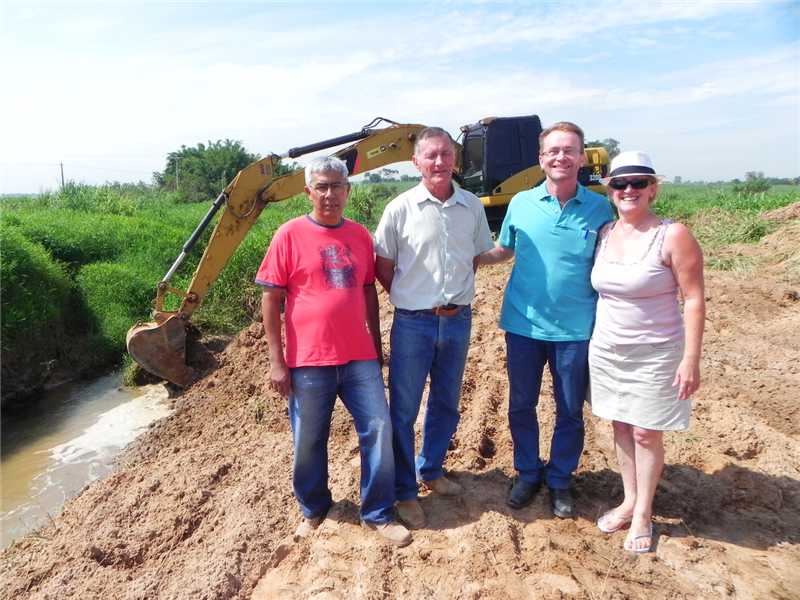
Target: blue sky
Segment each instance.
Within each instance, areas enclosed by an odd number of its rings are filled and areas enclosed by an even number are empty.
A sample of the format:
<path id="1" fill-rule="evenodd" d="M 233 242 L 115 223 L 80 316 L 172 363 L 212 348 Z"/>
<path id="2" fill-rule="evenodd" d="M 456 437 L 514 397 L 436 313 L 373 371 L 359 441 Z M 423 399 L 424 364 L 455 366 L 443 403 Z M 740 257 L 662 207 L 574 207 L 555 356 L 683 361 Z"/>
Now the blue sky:
<path id="1" fill-rule="evenodd" d="M 153 171 L 163 171 L 169 151 L 228 138 L 263 156 L 353 132 L 379 116 L 400 122 L 442 126 L 457 136 L 460 127 L 485 117 L 539 114 L 545 126 L 565 119 L 583 126 L 588 140 L 615 138 L 623 149 L 649 152 L 659 173 L 694 181 L 743 179 L 748 170 L 778 177 L 800 176 L 800 2 L 234 2 L 3 2 L 0 47 L 0 192 L 33 193 L 58 187 L 63 162 L 65 179 L 94 184 L 110 181 L 150 181 Z M 406 164 L 400 172 L 415 172 Z"/>

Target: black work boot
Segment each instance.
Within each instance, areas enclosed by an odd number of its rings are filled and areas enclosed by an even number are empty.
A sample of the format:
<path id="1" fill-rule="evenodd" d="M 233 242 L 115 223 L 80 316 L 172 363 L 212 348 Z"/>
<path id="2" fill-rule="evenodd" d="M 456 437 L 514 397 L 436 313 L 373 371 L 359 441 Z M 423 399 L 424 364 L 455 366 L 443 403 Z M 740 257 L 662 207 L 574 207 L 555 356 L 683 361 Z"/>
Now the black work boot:
<path id="1" fill-rule="evenodd" d="M 536 483 L 531 483 L 519 480 L 513 487 L 509 495 L 507 503 L 513 508 L 520 509 L 529 505 L 534 501 L 536 493 L 540 491 L 541 487 L 541 481 Z"/>
<path id="2" fill-rule="evenodd" d="M 574 502 L 568 489 L 550 489 L 550 506 L 554 514 L 558 517 L 562 519 L 572 518 L 574 510 Z"/>

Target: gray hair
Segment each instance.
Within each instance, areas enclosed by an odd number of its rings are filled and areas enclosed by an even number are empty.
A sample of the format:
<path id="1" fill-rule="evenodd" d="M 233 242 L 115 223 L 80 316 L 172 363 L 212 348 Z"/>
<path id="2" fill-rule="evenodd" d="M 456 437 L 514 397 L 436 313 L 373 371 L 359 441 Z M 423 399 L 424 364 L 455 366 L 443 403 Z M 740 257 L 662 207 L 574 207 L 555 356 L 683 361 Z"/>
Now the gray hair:
<path id="1" fill-rule="evenodd" d="M 344 177 L 345 183 L 348 183 L 348 169 L 346 163 L 337 157 L 329 156 L 323 156 L 313 159 L 305 168 L 305 181 L 307 186 L 310 186 L 314 175 L 331 171 L 339 173 Z"/>
<path id="2" fill-rule="evenodd" d="M 427 127 L 420 132 L 415 141 L 414 150 L 414 155 L 418 157 L 419 153 L 420 144 L 423 140 L 431 138 L 446 138 L 455 150 L 455 143 L 451 135 L 447 131 L 440 127 Z"/>

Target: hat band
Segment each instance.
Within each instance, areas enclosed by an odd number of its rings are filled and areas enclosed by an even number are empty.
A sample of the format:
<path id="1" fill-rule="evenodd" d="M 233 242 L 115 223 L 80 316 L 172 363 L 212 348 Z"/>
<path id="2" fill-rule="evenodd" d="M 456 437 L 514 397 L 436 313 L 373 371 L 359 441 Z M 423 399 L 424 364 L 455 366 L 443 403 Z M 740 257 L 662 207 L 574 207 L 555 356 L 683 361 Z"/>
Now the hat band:
<path id="1" fill-rule="evenodd" d="M 641 166 L 621 166 L 614 170 L 610 173 L 609 177 L 616 177 L 623 176 L 627 174 L 651 174 L 655 175 L 655 170 L 649 167 Z"/>

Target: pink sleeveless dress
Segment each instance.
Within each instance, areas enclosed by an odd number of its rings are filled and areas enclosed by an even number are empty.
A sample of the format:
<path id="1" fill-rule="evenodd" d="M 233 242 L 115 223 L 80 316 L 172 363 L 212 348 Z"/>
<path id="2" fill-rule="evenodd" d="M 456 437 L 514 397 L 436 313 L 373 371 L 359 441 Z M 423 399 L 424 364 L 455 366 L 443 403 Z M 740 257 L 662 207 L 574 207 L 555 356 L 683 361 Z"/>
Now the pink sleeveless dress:
<path id="1" fill-rule="evenodd" d="M 677 399 L 678 387 L 672 385 L 684 351 L 684 327 L 678 296 L 678 284 L 670 268 L 663 264 L 662 251 L 665 233 L 671 221 L 666 219 L 661 222 L 643 256 L 636 263 L 622 263 L 606 260 L 604 256 L 607 239 L 612 227 L 607 230 L 601 240 L 592 274 L 592 284 L 599 294 L 596 322 L 590 346 L 590 401 L 593 413 L 600 417 L 654 430 L 682 430 L 688 428 L 692 403 Z"/>

